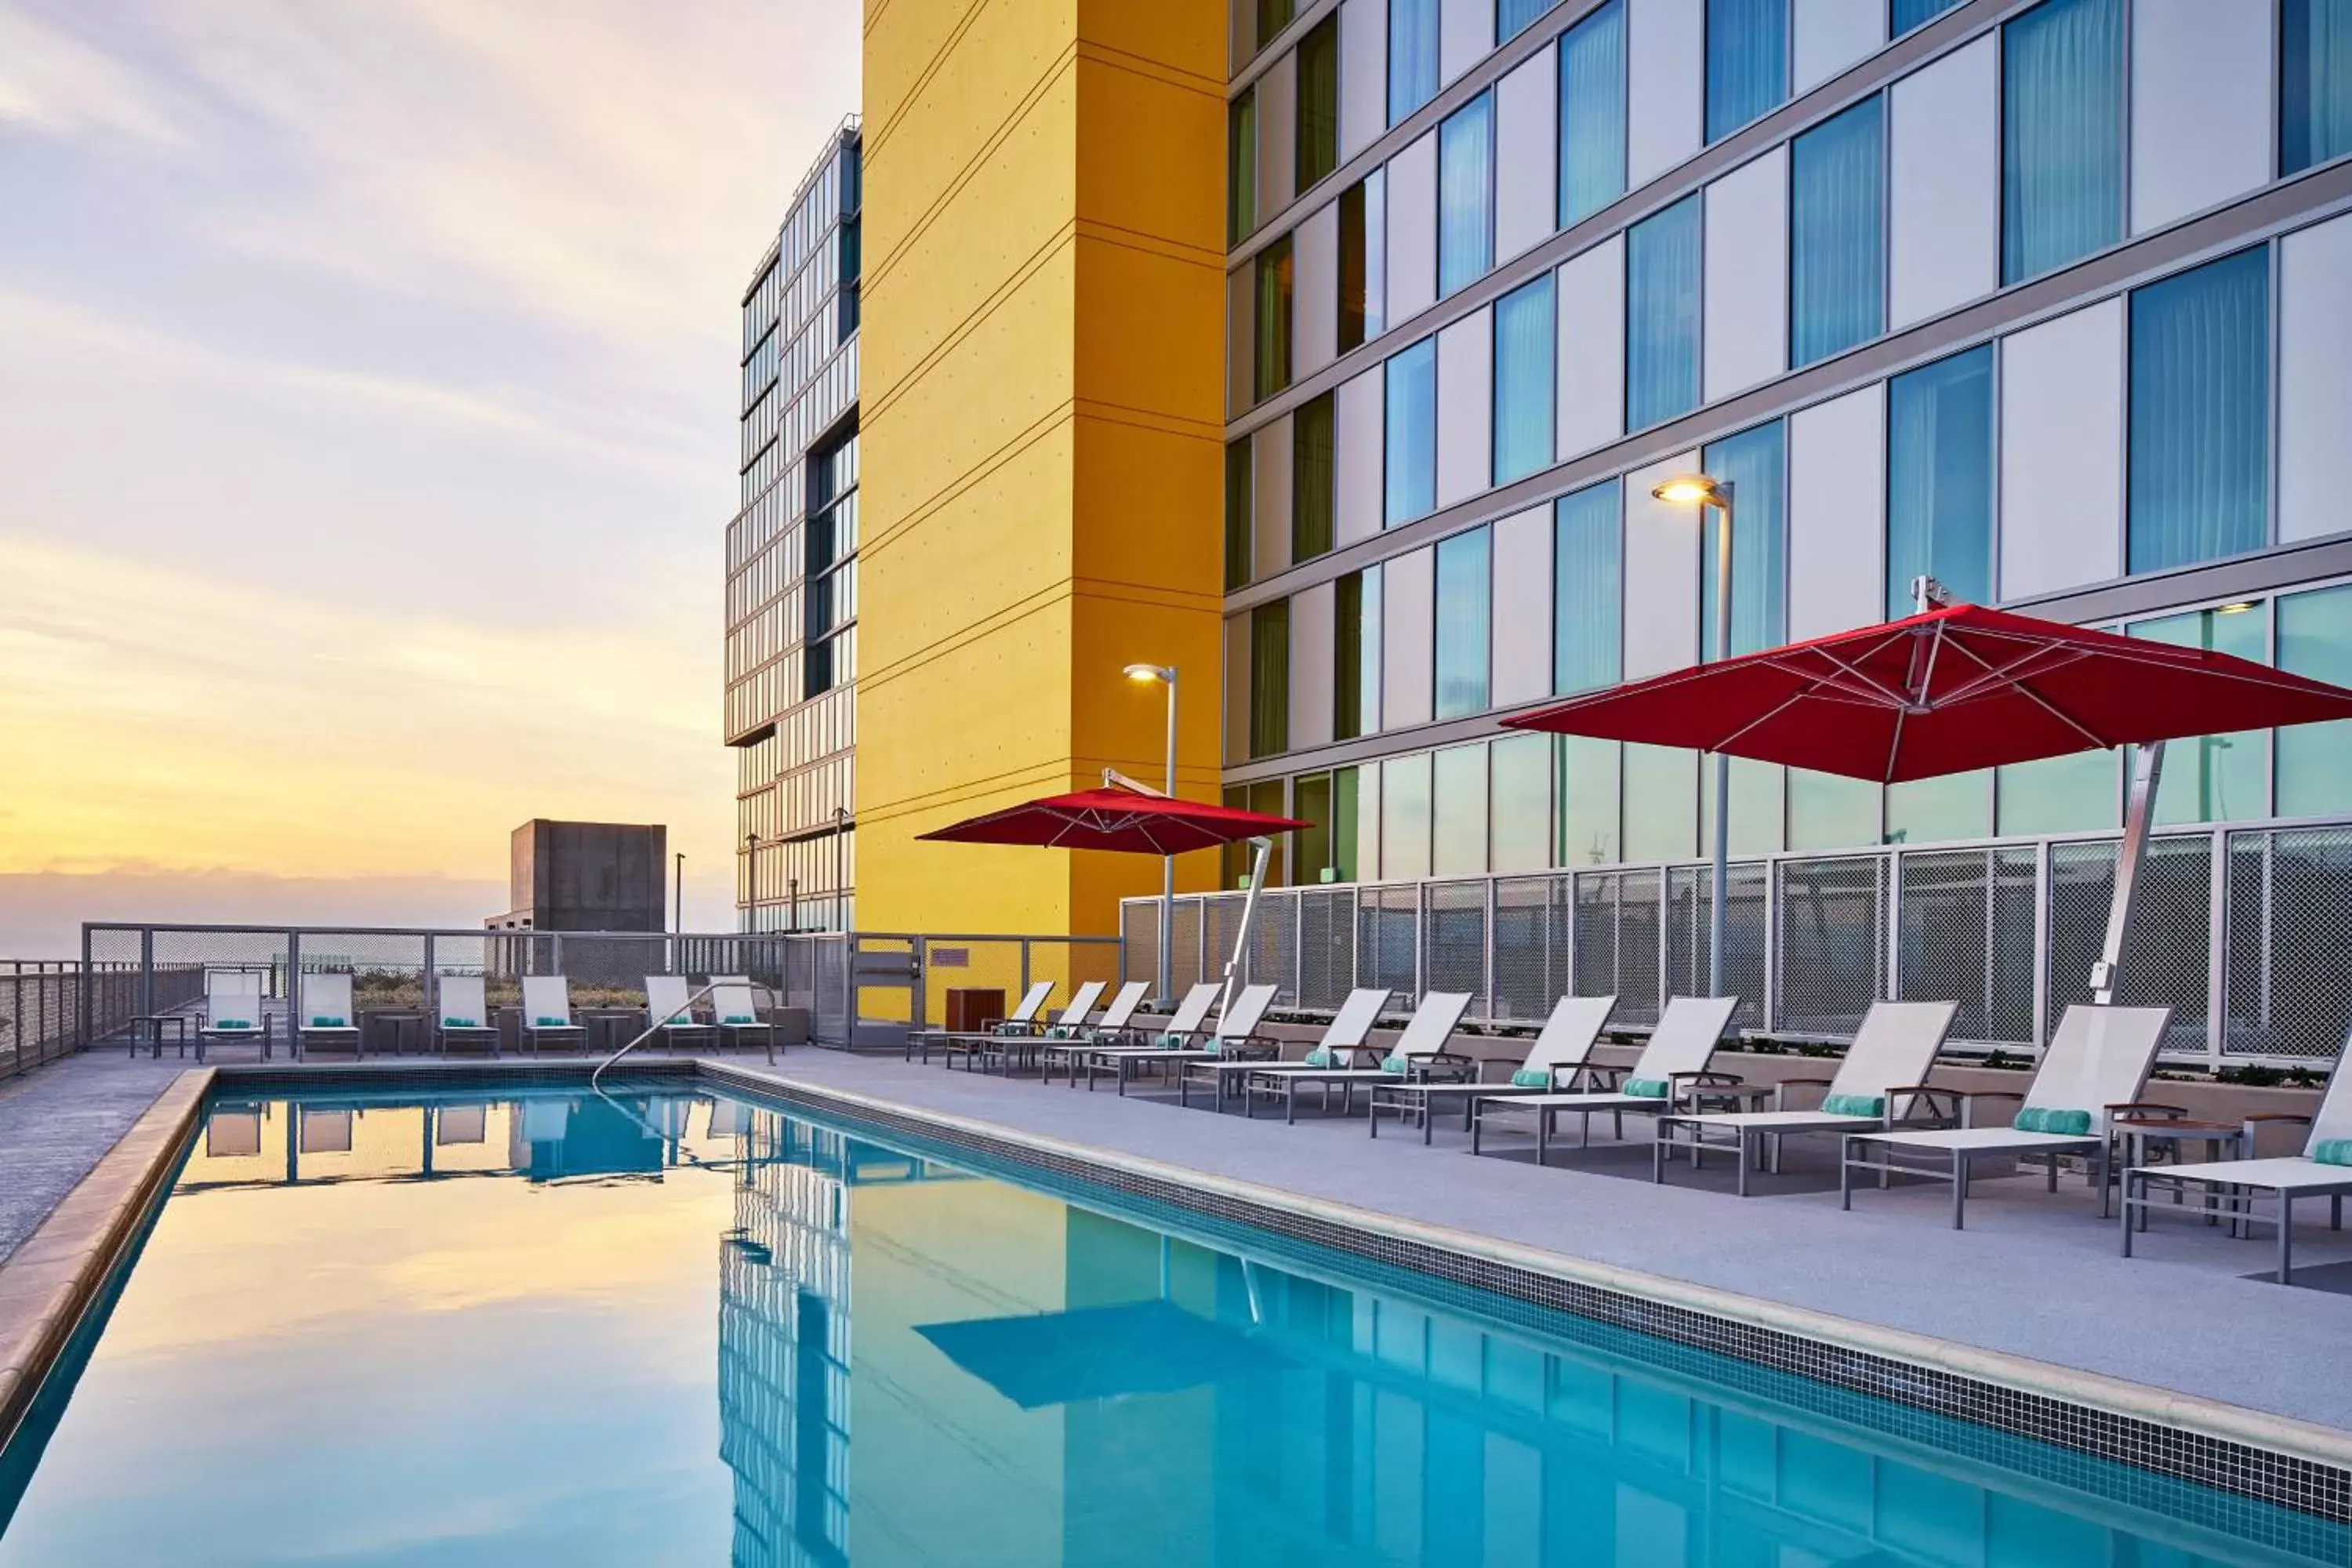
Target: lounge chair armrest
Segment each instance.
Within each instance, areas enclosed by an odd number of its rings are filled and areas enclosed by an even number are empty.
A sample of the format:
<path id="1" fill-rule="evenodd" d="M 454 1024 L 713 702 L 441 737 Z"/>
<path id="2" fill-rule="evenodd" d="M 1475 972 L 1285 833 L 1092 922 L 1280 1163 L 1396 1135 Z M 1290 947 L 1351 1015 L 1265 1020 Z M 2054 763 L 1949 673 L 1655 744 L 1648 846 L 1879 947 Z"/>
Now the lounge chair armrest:
<path id="1" fill-rule="evenodd" d="M 2244 1115 L 2239 1120 L 2249 1124 L 2280 1122 L 2310 1125 L 2315 1117 L 2310 1113 L 2272 1112 L 2256 1112 Z"/>
<path id="2" fill-rule="evenodd" d="M 2189 1113 L 2187 1108 L 2158 1102 L 2119 1102 L 2105 1106 L 2103 1110 L 2109 1118 L 2126 1113 L 2137 1118 L 2158 1117 L 2177 1120 L 2188 1117 Z"/>
<path id="3" fill-rule="evenodd" d="M 1904 1086 L 1891 1086 L 1885 1090 L 1890 1125 L 1898 1120 L 1892 1114 L 1894 1103 L 1900 1098 L 1908 1097 L 1916 1102 L 1923 1100 L 1927 1102 L 1928 1118 L 1932 1121 L 1958 1123 L 1961 1121 L 1961 1091 L 1936 1085 L 1921 1084 Z M 1910 1108 L 1915 1111 L 1918 1109 L 1916 1103 Z"/>
<path id="4" fill-rule="evenodd" d="M 1780 1080 L 1780 1087 L 1818 1087 L 1826 1089 L 1833 1083 L 1833 1079 L 1812 1078 L 1793 1078 Z"/>
<path id="5" fill-rule="evenodd" d="M 1972 1101 L 1979 1099 L 2017 1100 L 2021 1103 L 2025 1098 L 2025 1092 L 2021 1090 L 1978 1089 L 1956 1088 L 1940 1088 L 1936 1091 L 1949 1094 L 1963 1101 Z"/>
<path id="6" fill-rule="evenodd" d="M 1669 1074 L 1669 1082 L 1685 1083 L 1698 1087 L 1735 1087 L 1740 1085 L 1745 1081 L 1739 1075 L 1708 1070 L 1700 1070 Z"/>

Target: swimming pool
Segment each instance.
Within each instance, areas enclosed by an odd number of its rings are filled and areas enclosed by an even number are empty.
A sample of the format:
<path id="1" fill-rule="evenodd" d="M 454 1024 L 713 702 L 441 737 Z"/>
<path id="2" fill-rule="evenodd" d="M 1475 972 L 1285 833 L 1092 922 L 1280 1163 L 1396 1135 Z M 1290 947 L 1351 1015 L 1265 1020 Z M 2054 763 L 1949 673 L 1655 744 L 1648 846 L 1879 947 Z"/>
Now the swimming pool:
<path id="1" fill-rule="evenodd" d="M 1223 1232 L 1066 1185 L 688 1086 L 604 1100 L 576 1088 L 215 1100 L 135 1262 L 0 1462 L 0 1563 L 480 1563 L 821 1564 L 1446 1563 L 1791 1568 L 1859 1560 L 1979 1568 L 2352 1561 L 2342 1526 L 1713 1358 L 1622 1329 L 1419 1287 L 1415 1276 L 1269 1234 Z"/>

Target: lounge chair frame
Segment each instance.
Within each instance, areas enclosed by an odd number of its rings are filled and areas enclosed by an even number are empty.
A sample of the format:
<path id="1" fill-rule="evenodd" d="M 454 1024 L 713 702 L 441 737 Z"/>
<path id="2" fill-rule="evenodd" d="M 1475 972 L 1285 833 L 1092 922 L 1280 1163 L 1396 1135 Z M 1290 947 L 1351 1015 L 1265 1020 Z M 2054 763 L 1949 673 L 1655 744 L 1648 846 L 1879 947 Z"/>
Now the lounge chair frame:
<path id="1" fill-rule="evenodd" d="M 1488 1122 L 1527 1111 L 1534 1114 L 1537 1163 L 1545 1163 L 1559 1114 L 1570 1113 L 1580 1117 L 1580 1147 L 1589 1146 L 1591 1120 L 1596 1114 L 1610 1115 L 1613 1138 L 1623 1139 L 1622 1116 L 1628 1112 L 1655 1116 L 1685 1108 L 1704 1109 L 1710 1098 L 1745 1097 L 1748 1092 L 1738 1075 L 1715 1072 L 1708 1065 L 1727 1032 L 1739 997 L 1672 997 L 1625 1079 L 1643 1078 L 1666 1082 L 1667 1093 L 1656 1098 L 1629 1094 L 1617 1088 L 1601 1091 L 1480 1098 L 1471 1117 L 1472 1153 L 1481 1153 Z"/>
<path id="2" fill-rule="evenodd" d="M 1556 1004 L 1522 1064 L 1522 1068 L 1547 1071 L 1550 1081 L 1542 1088 L 1483 1081 L 1475 1070 L 1467 1079 L 1453 1081 L 1411 1080 L 1371 1085 L 1368 1098 L 1369 1135 L 1377 1139 L 1382 1111 L 1419 1123 L 1425 1146 L 1433 1141 L 1434 1114 L 1439 1104 L 1460 1104 L 1465 1132 L 1470 1131 L 1481 1100 L 1613 1088 L 1624 1069 L 1591 1061 L 1591 1051 L 1605 1031 L 1617 1000 L 1614 994 L 1601 997 L 1561 996 Z"/>
<path id="3" fill-rule="evenodd" d="M 1213 1089 L 1213 1109 L 1222 1113 L 1229 1093 L 1228 1083 L 1244 1083 L 1253 1072 L 1310 1072 L 1321 1070 L 1303 1059 L 1281 1060 L 1281 1043 L 1269 1039 L 1250 1049 L 1202 1054 L 1177 1068 L 1180 1107 L 1189 1108 L 1189 1095 L 1196 1076 L 1203 1077 Z M 1307 1056 L 1318 1050 L 1349 1057 L 1350 1065 L 1355 1055 L 1370 1049 L 1366 1041 L 1394 994 L 1391 989 L 1359 987 L 1349 994 Z"/>
<path id="4" fill-rule="evenodd" d="M 1257 1098 L 1277 1099 L 1283 1106 L 1286 1124 L 1295 1124 L 1299 1088 L 1311 1085 L 1318 1089 L 1321 1109 L 1328 1112 L 1331 1089 L 1340 1089 L 1340 1116 L 1351 1115 L 1355 1089 L 1364 1087 L 1369 1105 L 1371 1089 L 1402 1076 L 1409 1080 L 1461 1082 L 1475 1076 L 1477 1058 L 1445 1049 L 1473 998 L 1468 993 L 1425 992 L 1387 1055 L 1404 1058 L 1403 1074 L 1391 1072 L 1383 1064 L 1387 1057 L 1376 1058 L 1372 1067 L 1328 1067 L 1299 1070 L 1286 1062 L 1276 1069 L 1243 1074 L 1242 1094 L 1244 1116 L 1252 1118 Z M 1373 1049 L 1368 1045 L 1360 1051 L 1350 1051 L 1351 1059 Z"/>

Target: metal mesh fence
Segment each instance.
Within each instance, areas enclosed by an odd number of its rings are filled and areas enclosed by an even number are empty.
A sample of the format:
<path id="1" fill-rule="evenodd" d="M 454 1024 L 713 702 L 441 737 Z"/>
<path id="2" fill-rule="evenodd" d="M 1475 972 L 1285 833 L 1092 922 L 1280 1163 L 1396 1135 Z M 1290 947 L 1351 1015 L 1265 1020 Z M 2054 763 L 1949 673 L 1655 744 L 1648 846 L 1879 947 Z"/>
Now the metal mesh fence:
<path id="1" fill-rule="evenodd" d="M 1203 979 L 1220 979 L 1234 955 L 1236 939 L 1239 935 L 1245 894 L 1231 893 L 1212 897 L 1203 902 L 1201 929 L 1201 973 Z"/>
<path id="2" fill-rule="evenodd" d="M 1269 891 L 1262 894 L 1251 933 L 1247 978 L 1250 983 L 1276 984 L 1276 1006 L 1286 1008 L 1297 1006 L 1297 984 L 1299 895 Z"/>
<path id="3" fill-rule="evenodd" d="M 1202 907 L 1200 900 L 1178 900 L 1171 923 L 1172 936 L 1171 964 L 1174 981 L 1168 994 L 1179 997 L 1203 980 L 1206 971 L 1202 959 Z"/>
<path id="4" fill-rule="evenodd" d="M 1885 995 L 1887 862 L 1882 856 L 1795 858 L 1778 863 L 1776 954 L 1779 967 L 1775 1026 L 1798 1035 L 1837 1036 L 1853 1034 L 1873 1001 Z"/>
<path id="5" fill-rule="evenodd" d="M 1362 889 L 1358 897 L 1358 985 L 1387 988 L 1395 994 L 1398 1005 L 1417 1005 L 1418 993 L 1417 978 L 1420 889 L 1418 884 Z"/>
<path id="6" fill-rule="evenodd" d="M 1486 995 L 1487 906 L 1489 882 L 1483 880 L 1428 885 L 1423 904 L 1423 988 L 1433 992 L 1466 993 L 1472 997 L 1468 1011 L 1471 1016 L 1486 1016 L 1489 1011 Z"/>
<path id="7" fill-rule="evenodd" d="M 2203 1056 L 2207 1049 L 2212 947 L 2212 837 L 2200 834 L 2150 837 L 2116 1001 L 2129 1005 L 2170 1005 L 2174 1011 L 2165 1049 Z M 2118 844 L 2111 840 L 2053 844 L 2050 848 L 2049 1022 L 2053 1025 L 2067 1006 L 2091 1001 L 2090 974 L 2103 942 L 2113 891 Z"/>
<path id="8" fill-rule="evenodd" d="M 1570 962 L 1573 924 L 1572 879 L 1564 875 L 1499 879 L 1495 883 L 1491 1014 L 1497 1020 L 1538 1020 L 1548 1016 L 1558 996 L 1572 988 Z"/>
<path id="9" fill-rule="evenodd" d="M 1898 860 L 1897 984 L 1903 999 L 1958 1001 L 1951 1038 L 1985 1043 L 2036 1039 L 2034 931 L 2039 853 L 2031 847 L 1984 849 L 1905 852 Z"/>
<path id="10" fill-rule="evenodd" d="M 1355 957 L 1356 896 L 1352 889 L 1304 889 L 1298 896 L 1300 975 L 1296 1006 L 1317 1010 L 1336 1010 L 1356 984 Z"/>
<path id="11" fill-rule="evenodd" d="M 2336 1051 L 2352 1027 L 2352 965 L 2346 963 L 2347 910 L 2352 910 L 2352 827 L 2244 831 L 2228 836 L 2224 947 L 2226 1006 L 2222 1049 L 2229 1055 L 2326 1058 Z"/>
<path id="12" fill-rule="evenodd" d="M 1575 987 L 1580 995 L 1617 995 L 1614 1022 L 1643 1028 L 1656 1023 L 1661 1008 L 1663 872 L 1654 868 L 1580 873 L 1574 877 L 1573 963 Z"/>
<path id="13" fill-rule="evenodd" d="M 1764 864 L 1734 862 L 1727 867 L 1727 914 L 1724 935 L 1724 986 L 1740 1000 L 1732 1018 L 1735 1028 L 1754 1029 L 1768 1026 L 1768 868 Z M 1709 867 L 1676 867 L 1669 871 L 1666 910 L 1668 994 L 1708 995 L 1712 872 Z"/>
<path id="14" fill-rule="evenodd" d="M 1121 905 L 1121 937 L 1127 955 L 1129 979 L 1151 982 L 1153 996 L 1167 994 L 1160 984 L 1158 934 L 1161 905 L 1155 900 L 1128 900 Z"/>

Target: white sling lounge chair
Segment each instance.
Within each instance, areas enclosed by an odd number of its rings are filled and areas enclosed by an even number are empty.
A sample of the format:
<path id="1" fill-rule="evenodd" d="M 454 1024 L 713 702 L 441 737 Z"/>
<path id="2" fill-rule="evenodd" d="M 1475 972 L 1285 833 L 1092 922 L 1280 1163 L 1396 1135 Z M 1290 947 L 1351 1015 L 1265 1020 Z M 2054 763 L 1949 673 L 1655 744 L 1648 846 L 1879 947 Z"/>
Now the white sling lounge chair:
<path id="1" fill-rule="evenodd" d="M 944 1065 L 951 1068 L 958 1054 L 969 1058 L 1003 1035 L 1029 1033 L 1035 1027 L 1038 1016 L 1055 985 L 1050 979 L 1034 982 L 1004 1019 L 995 1021 L 988 1029 L 977 1032 L 924 1031 L 919 1037 L 909 1035 L 909 1048 L 919 1048 L 926 1064 L 931 1049 L 937 1047 L 945 1054 Z"/>
<path id="2" fill-rule="evenodd" d="M 697 1046 L 717 1047 L 719 1033 L 716 1024 L 697 1020 L 692 1008 L 693 988 L 683 975 L 647 975 L 645 979 L 648 1026 L 662 1049 L 691 1048 Z"/>
<path id="3" fill-rule="evenodd" d="M 1534 1114 L 1538 1163 L 1546 1161 L 1552 1127 L 1562 1111 L 1580 1115 L 1582 1143 L 1589 1143 L 1591 1117 L 1597 1112 L 1612 1116 L 1613 1134 L 1622 1139 L 1624 1112 L 1657 1115 L 1696 1105 L 1696 1090 L 1736 1087 L 1738 1080 L 1707 1068 L 1738 1005 L 1738 997 L 1672 997 L 1634 1064 L 1618 1087 L 1611 1089 L 1480 1100 L 1472 1119 L 1472 1153 L 1483 1152 L 1483 1137 L 1489 1123 L 1525 1112 Z"/>
<path id="4" fill-rule="evenodd" d="M 306 974 L 300 978 L 294 1035 L 302 1054 L 323 1045 L 338 1049 L 347 1049 L 357 1058 L 362 1040 L 353 1010 L 351 973 Z"/>
<path id="5" fill-rule="evenodd" d="M 519 1027 L 520 1037 L 536 1056 L 544 1042 L 551 1041 L 560 1048 L 585 1048 L 585 1028 L 573 1020 L 569 1001 L 567 978 L 562 975 L 525 976 L 520 982 L 522 1011 Z"/>
<path id="6" fill-rule="evenodd" d="M 1244 985 L 1222 1014 L 1205 1040 L 1186 1047 L 1149 1048 L 1133 1052 L 1111 1052 L 1122 1095 L 1129 1079 L 1139 1067 L 1174 1070 L 1181 1097 L 1187 1084 L 1186 1074 L 1196 1066 L 1267 1059 L 1279 1051 L 1279 1042 L 1258 1033 L 1265 1016 L 1278 991 L 1273 984 Z M 1089 1088 L 1094 1066 L 1089 1058 Z"/>
<path id="7" fill-rule="evenodd" d="M 1286 1062 L 1273 1059 L 1279 1048 L 1206 1055 L 1179 1069 L 1180 1104 L 1189 1106 L 1189 1092 L 1196 1074 L 1213 1087 L 1213 1106 L 1221 1111 L 1228 1096 L 1228 1083 L 1238 1086 L 1253 1071 L 1304 1071 L 1371 1065 L 1369 1036 L 1394 994 L 1386 988 L 1360 988 L 1351 991 L 1315 1047 L 1302 1058 Z M 1368 1058 L 1360 1065 L 1358 1056 Z"/>
<path id="8" fill-rule="evenodd" d="M 1953 1092 L 1931 1089 L 1925 1082 L 1958 1011 L 1956 1002 L 1874 1001 L 1832 1079 L 1794 1079 L 1776 1085 L 1776 1107 L 1769 1110 L 1667 1115 L 1660 1119 L 1654 1151 L 1654 1181 L 1664 1182 L 1667 1160 L 1677 1146 L 1689 1150 L 1695 1167 L 1709 1146 L 1732 1149 L 1738 1155 L 1737 1194 L 1747 1196 L 1753 1156 L 1768 1148 L 1773 1170 L 1779 1167 L 1780 1140 L 1795 1133 L 1873 1131 L 1908 1119 L 1921 1099 L 1956 1102 Z M 1809 1110 L 1785 1108 L 1786 1091 L 1793 1088 L 1821 1088 L 1826 1091 L 1819 1107 Z"/>
<path id="9" fill-rule="evenodd" d="M 991 1059 L 997 1061 L 1007 1077 L 1018 1067 L 1033 1065 L 1044 1046 L 1050 1041 L 1076 1041 L 1084 1038 L 1094 1006 L 1107 986 L 1103 981 L 1084 982 L 1063 1010 L 1041 1029 L 1011 1032 L 990 1037 L 979 1054 L 983 1071 Z"/>
<path id="10" fill-rule="evenodd" d="M 2268 1224 L 2276 1231 L 2276 1284 L 2291 1284 L 2293 1259 L 2293 1205 L 2298 1198 L 2328 1197 L 2331 1229 L 2341 1229 L 2344 1195 L 2352 1193 L 2352 1075 L 2340 1057 L 2318 1107 L 2310 1118 L 2286 1113 L 2266 1113 L 2247 1119 L 2248 1131 L 2258 1122 L 2309 1121 L 2309 1134 L 2300 1155 L 2137 1167 L 2125 1172 L 2122 1194 L 2123 1255 L 2132 1256 L 2134 1228 L 2146 1230 L 2150 1212 L 2167 1205 L 2157 1194 L 2165 1193 L 2174 1203 L 2192 1189 L 2203 1201 L 2189 1211 L 2210 1218 L 2218 1203 L 2234 1229 Z M 2252 1206 L 2259 1194 L 2273 1200 L 2273 1213 L 2264 1217 Z"/>
<path id="11" fill-rule="evenodd" d="M 1208 1018 L 1224 990 L 1219 982 L 1206 980 L 1191 987 L 1164 1027 L 1156 1032 L 1148 1044 L 1104 1047 L 1086 1052 L 1080 1059 L 1085 1068 L 1087 1087 L 1091 1090 L 1097 1072 L 1108 1072 L 1117 1078 L 1121 1094 L 1137 1068 L 1164 1067 L 1175 1059 L 1169 1052 L 1200 1048 L 1213 1037 L 1214 1026 Z"/>
<path id="12" fill-rule="evenodd" d="M 2071 1005 L 2056 1028 L 2013 1121 L 2009 1125 L 1853 1133 L 1845 1137 L 1841 1163 L 1842 1205 L 1850 1209 L 1854 1171 L 1874 1172 L 1884 1184 L 1889 1174 L 1899 1173 L 1947 1180 L 1953 1185 L 1952 1226 L 1963 1226 L 1970 1166 L 1979 1160 L 2010 1160 L 2039 1155 L 2048 1160 L 2048 1190 L 2055 1191 L 2061 1161 L 2069 1154 L 2090 1157 L 2105 1215 L 2108 1185 L 2109 1117 L 2116 1111 L 2139 1109 L 2138 1100 L 2171 1016 L 2171 1008 Z M 2016 1099 L 2015 1093 L 1958 1094 L 1964 1108 L 1977 1099 Z"/>
<path id="13" fill-rule="evenodd" d="M 265 1060 L 270 1054 L 270 1021 L 262 1005 L 260 975 L 253 971 L 209 971 L 205 977 L 205 1012 L 197 1028 L 197 1061 L 204 1061 L 207 1044 L 217 1041 L 253 1041 L 260 1044 Z M 157 1033 L 155 1049 L 160 1058 L 161 1034 Z M 295 1037 L 292 1046 L 299 1056 L 299 1037 Z"/>
<path id="14" fill-rule="evenodd" d="M 1426 992 L 1387 1055 L 1370 1064 L 1296 1068 L 1290 1064 L 1275 1064 L 1259 1072 L 1244 1073 L 1242 1089 L 1245 1117 L 1254 1114 L 1254 1101 L 1260 1096 L 1282 1100 L 1286 1123 L 1295 1123 L 1297 1089 L 1302 1085 L 1316 1085 L 1327 1110 L 1333 1086 L 1340 1089 L 1342 1116 L 1351 1113 L 1354 1090 L 1394 1079 L 1424 1081 L 1442 1075 L 1458 1081 L 1475 1073 L 1476 1059 L 1444 1049 L 1473 998 L 1471 994 Z"/>
<path id="15" fill-rule="evenodd" d="M 775 1060 L 775 1027 L 772 1017 L 761 1017 L 759 993 L 748 975 L 714 975 L 710 977 L 714 1022 L 721 1046 L 740 1046 L 752 1035 L 760 1037 L 771 1064 Z"/>
<path id="16" fill-rule="evenodd" d="M 453 1045 L 486 1047 L 494 1056 L 500 1054 L 500 1034 L 487 1007 L 485 980 L 479 975 L 444 974 L 436 977 L 436 1037 L 438 1050 L 446 1057 Z"/>
<path id="17" fill-rule="evenodd" d="M 1393 1081 L 1374 1084 L 1370 1090 L 1369 1120 L 1374 1138 L 1384 1110 L 1403 1119 L 1418 1119 L 1425 1144 L 1432 1142 L 1433 1115 L 1438 1107 L 1461 1106 L 1466 1131 L 1480 1100 L 1611 1087 L 1622 1069 L 1594 1063 L 1590 1057 L 1618 1000 L 1614 994 L 1599 997 L 1562 996 L 1556 1004 L 1521 1066 L 1504 1083 L 1484 1082 L 1475 1077 L 1459 1082 Z"/>
<path id="18" fill-rule="evenodd" d="M 1075 1088 L 1076 1065 L 1088 1051 L 1117 1046 L 1129 1033 L 1134 1017 L 1150 990 L 1150 982 L 1132 981 L 1125 983 L 1102 1015 L 1073 1037 L 1045 1041 L 1037 1053 L 1041 1068 L 1041 1082 L 1050 1082 L 1055 1064 L 1060 1063 L 1071 1086 Z"/>

